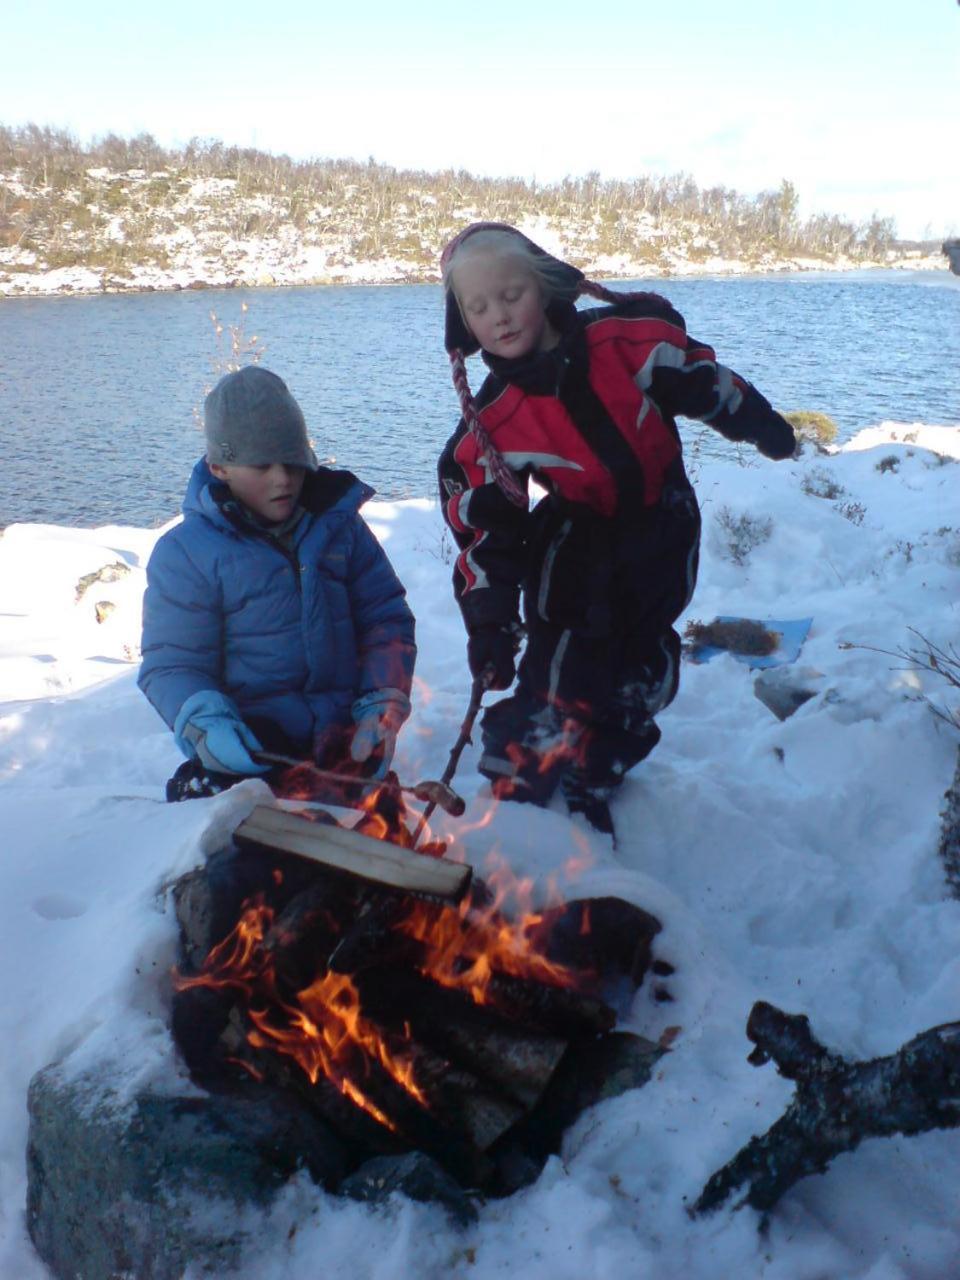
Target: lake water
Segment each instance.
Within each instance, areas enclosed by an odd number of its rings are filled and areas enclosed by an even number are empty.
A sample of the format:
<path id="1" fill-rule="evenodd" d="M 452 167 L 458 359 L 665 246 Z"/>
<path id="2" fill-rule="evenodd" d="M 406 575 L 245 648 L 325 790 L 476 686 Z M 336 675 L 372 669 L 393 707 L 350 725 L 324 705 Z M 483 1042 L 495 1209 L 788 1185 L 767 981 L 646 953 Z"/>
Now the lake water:
<path id="1" fill-rule="evenodd" d="M 434 494 L 436 457 L 457 420 L 457 406 L 442 345 L 441 294 L 438 285 L 181 292 L 50 299 L 0 299 L 0 527 L 19 520 L 91 527 L 111 523 L 153 526 L 177 514 L 189 471 L 203 449 L 198 414 L 205 391 L 215 381 L 218 344 L 209 312 L 261 339 L 264 365 L 283 375 L 304 409 L 317 452 L 356 472 L 386 500 Z M 690 333 L 714 346 L 721 360 L 749 378 L 779 409 L 821 409 L 837 422 L 842 439 L 883 420 L 960 426 L 960 279 L 945 272 L 890 271 L 644 281 L 638 287 L 658 289 L 685 315 Z M 471 360 L 472 385 L 479 388 L 484 366 Z M 717 452 L 731 447 L 708 434 Z"/>

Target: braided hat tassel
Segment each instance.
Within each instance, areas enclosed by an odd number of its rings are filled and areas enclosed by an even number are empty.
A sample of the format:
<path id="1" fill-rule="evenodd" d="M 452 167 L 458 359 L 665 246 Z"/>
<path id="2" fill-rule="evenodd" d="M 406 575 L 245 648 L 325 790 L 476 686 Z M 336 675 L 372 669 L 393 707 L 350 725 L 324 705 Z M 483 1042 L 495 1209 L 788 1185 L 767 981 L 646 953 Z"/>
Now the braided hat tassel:
<path id="1" fill-rule="evenodd" d="M 469 385 L 463 352 L 455 348 L 450 354 L 452 377 L 467 428 L 475 437 L 481 455 L 486 457 L 487 464 L 496 484 L 511 502 L 525 510 L 528 505 L 528 495 L 518 483 L 513 472 L 481 423 Z"/>

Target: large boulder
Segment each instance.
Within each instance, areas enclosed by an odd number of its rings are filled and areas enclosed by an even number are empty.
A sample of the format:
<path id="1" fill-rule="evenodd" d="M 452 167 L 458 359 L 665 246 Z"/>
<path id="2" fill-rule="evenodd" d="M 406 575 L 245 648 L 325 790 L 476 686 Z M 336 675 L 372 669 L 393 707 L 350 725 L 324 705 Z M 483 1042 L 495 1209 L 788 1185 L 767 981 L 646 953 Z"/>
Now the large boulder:
<path id="1" fill-rule="evenodd" d="M 348 1169 L 340 1143 L 323 1123 L 275 1090 L 257 1088 L 255 1096 L 211 1096 L 191 1088 L 173 1094 L 142 1086 L 130 1096 L 118 1088 L 107 1063 L 77 1075 L 60 1065 L 44 1068 L 31 1081 L 28 1098 L 29 1115 L 27 1225 L 38 1254 L 60 1280 L 105 1280 L 126 1275 L 141 1280 L 179 1280 L 189 1263 L 201 1273 L 235 1267 L 269 1203 L 295 1172 L 304 1168 L 323 1186 L 337 1186 Z"/>

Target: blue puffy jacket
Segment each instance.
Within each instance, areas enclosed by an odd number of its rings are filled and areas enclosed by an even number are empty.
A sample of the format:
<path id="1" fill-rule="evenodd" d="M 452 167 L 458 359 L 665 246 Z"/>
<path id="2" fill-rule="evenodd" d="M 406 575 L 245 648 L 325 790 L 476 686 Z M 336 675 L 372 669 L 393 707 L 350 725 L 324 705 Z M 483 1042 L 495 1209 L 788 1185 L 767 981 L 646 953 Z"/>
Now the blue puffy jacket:
<path id="1" fill-rule="evenodd" d="M 184 502 L 184 521 L 160 537 L 148 562 L 143 614 L 142 663 L 138 684 L 165 721 L 172 727 L 182 703 L 201 690 L 215 689 L 229 695 L 264 742 L 263 722 L 277 727 L 292 746 L 309 752 L 330 730 L 351 725 L 350 706 L 358 696 L 376 689 L 393 688 L 409 694 L 415 660 L 414 621 L 402 586 L 380 545 L 358 512 L 374 492 L 349 472 L 321 469 L 306 476 L 300 504 L 307 510 L 286 544 L 249 522 L 230 493 L 201 460 L 194 468 Z"/>

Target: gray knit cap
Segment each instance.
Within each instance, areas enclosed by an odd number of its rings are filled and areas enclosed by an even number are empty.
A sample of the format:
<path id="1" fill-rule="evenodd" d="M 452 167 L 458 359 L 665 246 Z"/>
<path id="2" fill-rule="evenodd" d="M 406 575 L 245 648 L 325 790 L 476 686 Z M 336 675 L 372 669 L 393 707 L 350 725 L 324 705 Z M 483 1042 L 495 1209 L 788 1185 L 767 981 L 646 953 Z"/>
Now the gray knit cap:
<path id="1" fill-rule="evenodd" d="M 281 463 L 313 471 L 317 469 L 317 460 L 308 440 L 305 421 L 302 411 L 282 380 L 275 374 L 257 365 L 247 365 L 222 377 L 206 397 L 204 404 L 204 420 L 208 462 L 223 465 L 260 466 Z"/>

